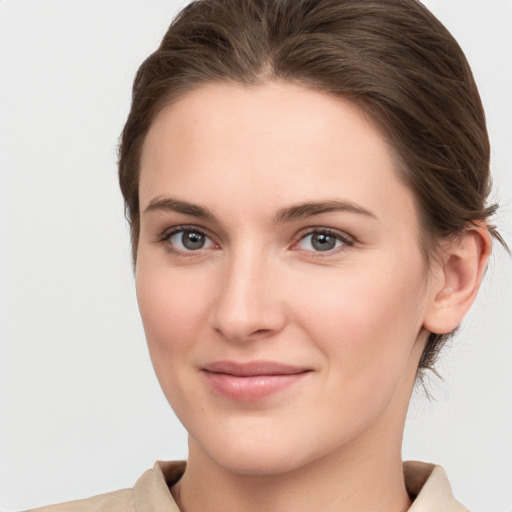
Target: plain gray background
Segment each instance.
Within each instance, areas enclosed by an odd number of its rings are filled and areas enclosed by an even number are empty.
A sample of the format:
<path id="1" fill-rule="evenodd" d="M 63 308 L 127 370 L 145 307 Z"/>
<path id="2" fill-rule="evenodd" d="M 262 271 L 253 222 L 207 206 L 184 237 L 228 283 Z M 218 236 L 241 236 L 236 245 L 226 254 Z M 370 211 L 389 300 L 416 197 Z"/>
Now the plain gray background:
<path id="1" fill-rule="evenodd" d="M 116 173 L 116 142 L 129 108 L 131 82 L 138 65 L 156 47 L 172 17 L 186 1 L 158 0 L 1 0 L 0 5 L 0 509 L 17 510 L 132 486 L 139 475 L 157 460 L 186 458 L 186 437 L 162 395 L 152 371 L 137 310 L 130 260 L 128 238 Z M 512 268 L 510 258 L 498 247 L 478 300 L 454 345 L 446 351 L 440 369 L 446 381 L 432 381 L 429 387 L 436 400 L 428 403 L 421 391 L 415 393 L 406 429 L 403 457 L 438 462 L 447 469 L 456 497 L 475 512 L 512 512 Z M 493 148 L 494 198 L 504 205 L 496 223 L 512 245 L 512 100 L 512 2 L 508 0 L 430 0 L 424 2 L 443 21 L 461 43 L 473 67 L 486 109 Z"/>

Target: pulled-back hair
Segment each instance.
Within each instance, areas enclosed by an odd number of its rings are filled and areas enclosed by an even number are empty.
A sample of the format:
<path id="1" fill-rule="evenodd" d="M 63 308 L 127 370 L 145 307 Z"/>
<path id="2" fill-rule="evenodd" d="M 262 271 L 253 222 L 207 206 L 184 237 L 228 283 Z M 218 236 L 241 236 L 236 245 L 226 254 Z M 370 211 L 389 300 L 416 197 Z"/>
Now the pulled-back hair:
<path id="1" fill-rule="evenodd" d="M 393 149 L 397 160 L 397 175 L 413 190 L 419 210 L 422 248 L 427 260 L 441 240 L 459 234 L 476 221 L 487 221 L 496 209 L 496 205 L 487 205 L 490 183 L 489 167 L 490 149 L 482 103 L 468 63 L 459 45 L 443 25 L 417 0 L 197 0 L 185 7 L 172 23 L 157 50 L 140 66 L 134 82 L 132 107 L 122 134 L 119 150 L 119 178 L 131 231 L 133 256 L 135 263 L 139 232 L 139 163 L 144 140 L 155 117 L 163 107 L 182 95 L 204 84 L 225 82 L 252 85 L 278 80 L 291 82 L 351 101 L 369 115 Z M 450 335 L 431 333 L 419 366 L 420 370 L 433 367 L 437 354 Z M 491 234 L 503 243 L 494 227 L 488 224 Z"/>

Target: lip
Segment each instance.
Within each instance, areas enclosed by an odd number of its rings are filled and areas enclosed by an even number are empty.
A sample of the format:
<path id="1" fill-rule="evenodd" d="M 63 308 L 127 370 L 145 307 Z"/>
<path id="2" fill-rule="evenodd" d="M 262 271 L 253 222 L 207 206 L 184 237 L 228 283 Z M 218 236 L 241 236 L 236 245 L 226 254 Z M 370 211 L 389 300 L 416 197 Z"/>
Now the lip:
<path id="1" fill-rule="evenodd" d="M 308 368 L 269 361 L 238 362 L 228 361 L 217 361 L 204 366 L 202 370 L 208 382 L 215 392 L 229 399 L 237 401 L 251 401 L 258 400 L 268 397 L 288 388 L 302 379 L 312 371 Z"/>

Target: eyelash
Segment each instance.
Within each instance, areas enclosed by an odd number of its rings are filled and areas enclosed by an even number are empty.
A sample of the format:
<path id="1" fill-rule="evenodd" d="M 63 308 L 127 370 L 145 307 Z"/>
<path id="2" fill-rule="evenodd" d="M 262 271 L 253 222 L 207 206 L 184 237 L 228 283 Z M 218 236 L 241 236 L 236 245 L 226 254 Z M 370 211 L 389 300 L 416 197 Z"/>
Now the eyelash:
<path id="1" fill-rule="evenodd" d="M 201 255 L 201 248 L 197 250 L 184 250 L 178 249 L 170 242 L 172 237 L 180 233 L 194 233 L 203 236 L 216 246 L 218 246 L 211 236 L 205 232 L 205 230 L 192 225 L 184 225 L 178 226 L 164 232 L 157 238 L 156 242 L 165 246 L 168 251 L 178 256 L 191 257 L 197 257 Z"/>
<path id="2" fill-rule="evenodd" d="M 297 240 L 291 246 L 291 250 L 307 252 L 314 255 L 314 257 L 327 257 L 353 246 L 355 244 L 355 240 L 345 233 L 333 229 L 322 227 L 309 228 L 309 229 L 301 234 Z M 208 239 L 214 246 L 218 247 L 218 245 L 213 239 L 205 230 L 192 225 L 182 225 L 173 228 L 164 232 L 157 238 L 156 243 L 165 245 L 166 249 L 177 256 L 190 257 L 197 257 L 201 255 L 202 247 L 196 250 L 185 250 L 177 249 L 170 241 L 172 237 L 180 233 L 195 233 Z M 336 247 L 324 251 L 303 249 L 296 247 L 308 237 L 311 237 L 315 235 L 324 235 L 335 238 L 336 242 L 341 242 L 341 246 Z M 212 246 L 205 249 L 212 249 Z"/>
<path id="3" fill-rule="evenodd" d="M 345 233 L 333 229 L 322 227 L 316 227 L 309 229 L 300 236 L 299 240 L 292 245 L 292 250 L 303 251 L 313 254 L 316 257 L 327 257 L 347 249 L 349 247 L 353 246 L 355 242 L 354 239 Z M 335 239 L 335 243 L 340 242 L 342 245 L 324 251 L 316 250 L 311 250 L 296 248 L 299 244 L 309 237 L 313 237 L 315 235 L 326 235 Z"/>

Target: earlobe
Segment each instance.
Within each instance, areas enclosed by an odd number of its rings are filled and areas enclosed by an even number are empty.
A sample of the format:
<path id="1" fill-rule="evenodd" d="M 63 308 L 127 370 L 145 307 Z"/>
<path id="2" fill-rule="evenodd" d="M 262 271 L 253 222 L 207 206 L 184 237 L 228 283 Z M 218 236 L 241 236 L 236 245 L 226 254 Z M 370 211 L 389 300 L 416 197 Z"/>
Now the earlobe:
<path id="1" fill-rule="evenodd" d="M 489 232 L 484 223 L 469 227 L 459 236 L 444 245 L 435 268 L 432 273 L 432 283 L 430 303 L 423 323 L 424 328 L 433 333 L 442 334 L 451 332 L 458 326 L 470 308 L 476 298 L 486 267 L 491 248 L 491 241 Z"/>

